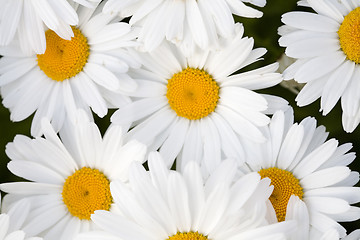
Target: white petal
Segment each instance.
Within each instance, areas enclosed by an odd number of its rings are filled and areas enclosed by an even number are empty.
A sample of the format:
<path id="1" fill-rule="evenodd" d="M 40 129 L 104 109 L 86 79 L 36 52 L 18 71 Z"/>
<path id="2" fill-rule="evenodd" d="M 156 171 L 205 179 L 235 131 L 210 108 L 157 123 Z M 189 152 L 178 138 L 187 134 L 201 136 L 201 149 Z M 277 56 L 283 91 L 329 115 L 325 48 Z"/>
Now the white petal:
<path id="1" fill-rule="evenodd" d="M 353 74 L 355 66 L 355 63 L 350 61 L 346 61 L 332 73 L 324 87 L 321 99 L 321 108 L 323 111 L 323 115 L 327 115 L 330 111 L 333 108 L 344 92 Z"/>
<path id="2" fill-rule="evenodd" d="M 360 68 L 356 67 L 355 67 L 353 76 L 351 78 L 348 86 L 347 86 L 341 99 L 341 104 L 344 114 L 348 115 L 349 116 L 356 116 L 360 108 L 360 95 L 358 91 L 355 90 L 360 88 L 360 81 L 356 81 L 360 76 Z"/>
<path id="3" fill-rule="evenodd" d="M 304 129 L 302 125 L 300 125 L 294 124 L 289 130 L 286 135 L 284 139 L 281 147 L 279 153 L 277 163 L 278 167 L 282 169 L 287 169 L 291 165 L 293 160 L 294 160 L 303 140 L 304 133 Z"/>
<path id="4" fill-rule="evenodd" d="M 28 234 L 32 236 L 36 235 L 45 230 L 49 228 L 58 221 L 62 218 L 63 218 L 66 213 L 66 212 L 63 205 L 59 205 L 55 207 L 53 205 L 49 208 L 45 209 L 35 217 L 28 221 L 28 222 L 23 228 L 24 231 Z"/>
<path id="5" fill-rule="evenodd" d="M 0 33 L 1 31 L 0 40 L 0 45 L 8 45 L 14 37 L 15 34 L 19 23 L 22 12 L 23 6 L 23 1 L 21 0 L 15 0 L 11 1 L 6 1 L 5 6 L 1 6 L 5 9 L 3 9 L 3 14 L 1 18 Z"/>
<path id="6" fill-rule="evenodd" d="M 139 226 L 132 222 L 126 219 L 111 213 L 107 211 L 96 211 L 91 217 L 92 221 L 94 221 L 98 226 L 107 231 L 115 235 L 120 237 L 125 240 L 136 239 L 151 240 L 151 238 L 147 237 L 147 234 L 144 229 L 140 228 Z"/>
<path id="7" fill-rule="evenodd" d="M 317 196 L 320 197 L 330 197 L 342 199 L 346 200 L 349 204 L 351 204 L 356 203 L 360 201 L 360 189 L 357 187 L 326 187 L 328 188 L 323 188 L 313 189 L 306 191 L 306 196 L 309 197 Z"/>
<path id="8" fill-rule="evenodd" d="M 338 41 L 338 39 L 325 38 L 310 38 L 312 39 L 307 39 L 299 41 L 288 46 L 285 51 L 286 55 L 293 58 L 309 58 L 327 54 L 335 52 L 339 50 L 340 49 L 340 45 Z"/>
<path id="9" fill-rule="evenodd" d="M 320 32 L 337 32 L 339 27 L 339 23 L 332 19 L 328 17 L 321 15 L 313 13 L 303 12 L 290 12 L 283 15 L 282 16 L 281 21 L 287 25 L 298 28 L 311 31 Z"/>
<path id="10" fill-rule="evenodd" d="M 33 195 L 40 194 L 59 194 L 63 190 L 62 189 L 61 185 L 50 184 L 44 183 L 22 182 L 14 182 L 12 183 L 4 183 L 0 185 L 1 190 L 5 192 L 17 194 Z"/>
<path id="11" fill-rule="evenodd" d="M 221 106 L 217 106 L 216 112 L 220 115 L 224 117 L 234 130 L 235 132 L 241 136 L 249 139 L 256 142 L 263 142 L 266 140 L 262 133 L 260 131 L 252 122 L 247 120 L 238 114 L 234 112 L 226 107 L 219 105 Z"/>
<path id="12" fill-rule="evenodd" d="M 302 178 L 315 171 L 333 155 L 338 145 L 338 141 L 334 139 L 331 139 L 326 142 L 317 148 L 300 161 L 293 171 L 293 172 L 298 178 Z"/>
<path id="13" fill-rule="evenodd" d="M 47 27 L 53 30 L 55 30 L 59 24 L 58 19 L 55 13 L 47 0 L 40 0 L 36 1 L 31 1 L 35 10 L 39 17 L 40 17 Z M 62 2 L 66 2 L 64 1 L 59 1 Z"/>
<path id="14" fill-rule="evenodd" d="M 328 76 L 327 75 L 323 77 L 315 80 L 308 83 L 301 89 L 300 93 L 296 96 L 295 100 L 296 100 L 298 106 L 302 107 L 308 105 L 313 102 L 317 100 L 321 95 L 325 84 L 326 84 L 328 80 Z"/>
<path id="15" fill-rule="evenodd" d="M 64 177 L 52 170 L 40 164 L 34 162 L 26 161 L 12 161 L 8 163 L 8 167 L 10 171 L 14 173 L 16 175 L 29 180 L 39 182 L 55 184 L 61 184 L 65 181 Z"/>
<path id="16" fill-rule="evenodd" d="M 188 194 L 185 181 L 178 172 L 173 172 L 169 174 L 168 185 L 168 198 L 169 208 L 172 216 L 177 227 L 180 232 L 187 232 L 191 230 L 191 211 L 190 213 Z"/>
<path id="17" fill-rule="evenodd" d="M 92 109 L 99 117 L 104 117 L 107 113 L 107 106 L 105 101 L 98 89 L 96 85 L 82 72 L 80 72 L 77 76 L 70 81 L 70 84 L 73 85 L 79 94 L 83 99 Z"/>
<path id="18" fill-rule="evenodd" d="M 30 44 L 36 53 L 41 54 L 45 53 L 46 45 L 46 41 L 44 31 L 43 23 L 40 18 L 36 13 L 32 5 L 32 1 L 24 1 L 24 17 L 25 29 L 27 37 L 30 43 Z"/>
<path id="19" fill-rule="evenodd" d="M 304 197 L 304 200 L 309 207 L 311 209 L 320 212 L 328 214 L 337 214 L 345 212 L 349 210 L 350 206 L 347 201 L 338 198 L 326 197 Z"/>
<path id="20" fill-rule="evenodd" d="M 217 128 L 213 121 L 212 121 L 210 117 L 208 117 L 200 120 L 200 124 L 202 136 L 203 136 L 204 160 L 203 164 L 205 165 L 209 173 L 213 172 L 217 168 L 221 161 L 221 147 L 219 133 Z"/>
<path id="21" fill-rule="evenodd" d="M 166 101 L 165 97 L 158 97 L 154 98 L 146 98 L 136 101 L 125 106 L 117 110 L 111 117 L 111 121 L 118 124 L 131 123 L 138 120 L 143 118 L 157 111 L 167 105 L 167 101 Z"/>
<path id="22" fill-rule="evenodd" d="M 207 34 L 205 26 L 205 24 L 201 15 L 197 2 L 190 0 L 186 0 L 186 11 L 187 21 L 191 32 L 195 42 L 201 47 L 199 48 L 205 49 L 208 45 L 208 41 Z"/>
<path id="23" fill-rule="evenodd" d="M 338 51 L 331 53 L 322 56 L 316 57 L 308 61 L 299 68 L 294 77 L 294 78 L 297 82 L 302 83 L 310 82 L 310 81 L 321 77 L 330 72 L 336 68 L 344 61 L 346 57 L 342 52 Z"/>
<path id="24" fill-rule="evenodd" d="M 350 170 L 346 167 L 338 167 L 340 166 L 336 167 L 329 168 L 315 172 L 307 176 L 300 180 L 300 185 L 305 189 L 311 189 L 325 187 L 333 185 L 347 178 L 350 174 Z"/>
<path id="25" fill-rule="evenodd" d="M 167 163 L 167 166 L 170 168 L 172 164 L 174 159 L 176 158 L 183 146 L 187 132 L 189 125 L 190 125 L 188 120 L 186 119 L 181 118 L 177 118 L 176 122 L 173 126 L 171 131 L 168 137 L 164 142 L 161 147 L 159 151 L 162 156 Z"/>

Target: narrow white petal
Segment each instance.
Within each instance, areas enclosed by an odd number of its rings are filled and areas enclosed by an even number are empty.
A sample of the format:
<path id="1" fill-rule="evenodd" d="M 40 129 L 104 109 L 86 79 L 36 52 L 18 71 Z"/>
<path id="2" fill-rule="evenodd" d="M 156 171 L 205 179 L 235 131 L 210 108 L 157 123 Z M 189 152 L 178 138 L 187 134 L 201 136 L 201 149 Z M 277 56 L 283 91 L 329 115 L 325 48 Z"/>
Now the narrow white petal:
<path id="1" fill-rule="evenodd" d="M 327 83 L 328 79 L 328 75 L 327 75 L 323 77 L 315 80 L 308 83 L 301 89 L 300 93 L 296 96 L 295 100 L 296 100 L 298 106 L 302 107 L 308 105 L 313 102 L 320 98 L 325 84 Z"/>
<path id="2" fill-rule="evenodd" d="M 234 112 L 226 107 L 222 106 L 217 106 L 216 112 L 224 117 L 237 134 L 241 136 L 249 139 L 256 142 L 263 142 L 266 140 L 265 138 L 258 128 L 251 122 L 247 120 L 238 114 Z"/>
<path id="3" fill-rule="evenodd" d="M 31 236 L 37 235 L 38 234 L 46 229 L 50 228 L 53 225 L 62 218 L 63 218 L 66 213 L 66 212 L 63 205 L 55 206 L 57 207 L 52 206 L 49 208 L 45 209 L 41 212 L 35 217 L 30 220 L 23 228 L 24 231 Z"/>
<path id="4" fill-rule="evenodd" d="M 295 80 L 300 83 L 305 83 L 321 77 L 335 69 L 344 61 L 346 57 L 342 52 L 338 51 L 324 55 L 316 57 L 308 61 L 299 68 L 294 77 Z"/>
<path id="5" fill-rule="evenodd" d="M 338 141 L 334 139 L 331 139 L 326 142 L 317 148 L 300 161 L 300 163 L 294 168 L 293 172 L 298 178 L 302 178 L 315 171 L 333 155 L 338 145 Z"/>
<path id="6" fill-rule="evenodd" d="M 287 25 L 297 28 L 298 28 L 311 31 L 320 32 L 337 32 L 337 31 L 339 27 L 339 23 L 332 19 L 328 17 L 321 15 L 313 13 L 303 12 L 290 12 L 283 15 L 282 16 L 281 21 Z"/>
<path id="7" fill-rule="evenodd" d="M 294 160 L 303 140 L 304 134 L 304 129 L 302 125 L 300 125 L 294 124 L 289 130 L 286 135 L 281 146 L 279 153 L 277 162 L 277 166 L 282 169 L 288 169 L 292 162 Z"/>
<path id="8" fill-rule="evenodd" d="M 54 171 L 40 164 L 34 162 L 26 161 L 11 161 L 8 165 L 9 170 L 15 174 L 16 175 L 21 177 L 32 181 L 39 182 L 55 184 L 61 184 L 65 181 L 64 176 L 62 176 Z"/>
<path id="9" fill-rule="evenodd" d="M 345 61 L 342 65 L 333 72 L 329 78 L 323 89 L 321 100 L 321 108 L 323 111 L 323 115 L 327 115 L 330 111 L 333 108 L 344 92 L 350 80 L 353 75 L 355 67 L 355 63 L 349 61 Z"/>
<path id="10" fill-rule="evenodd" d="M 12 1 L 6 1 L 5 6 L 1 6 L 5 9 L 3 9 L 3 14 L 1 18 L 0 33 L 1 31 L 0 40 L 0 45 L 8 45 L 14 37 L 15 34 L 19 23 L 22 12 L 23 6 L 23 0 L 14 0 Z"/>
<path id="11" fill-rule="evenodd" d="M 35 9 L 32 5 L 32 1 L 24 1 L 24 15 L 25 31 L 31 47 L 33 48 L 35 52 L 39 54 L 43 54 L 45 52 L 46 46 L 46 41 L 44 31 L 43 23 L 40 18 L 36 13 Z"/>
<path id="12" fill-rule="evenodd" d="M 136 101 L 125 106 L 117 110 L 111 117 L 111 121 L 118 124 L 130 123 L 136 121 L 156 112 L 157 111 L 167 105 L 167 101 L 166 101 L 165 97 L 158 97 L 154 98 L 146 98 Z"/>
<path id="13" fill-rule="evenodd" d="M 206 167 L 209 173 L 213 172 L 217 168 L 221 161 L 221 147 L 220 138 L 218 130 L 216 126 L 210 117 L 208 117 L 200 120 L 201 133 L 203 137 L 204 158 L 204 162 L 203 163 Z"/>
<path id="14" fill-rule="evenodd" d="M 186 11 L 187 21 L 191 32 L 195 42 L 201 47 L 199 48 L 205 49 L 208 45 L 208 41 L 207 34 L 205 26 L 205 24 L 201 15 L 197 2 L 190 0 L 186 0 Z"/>
<path id="15" fill-rule="evenodd" d="M 307 176 L 300 180 L 300 185 L 305 189 L 312 189 L 325 187 L 333 185 L 347 178 L 350 174 L 350 169 L 346 167 L 342 167 L 338 166 L 339 167 L 335 167 L 329 168 L 315 172 Z"/>
<path id="16" fill-rule="evenodd" d="M 189 125 L 190 125 L 189 121 L 186 119 L 181 118 L 177 118 L 176 122 L 173 126 L 171 131 L 168 137 L 164 142 L 161 147 L 159 151 L 162 156 L 167 163 L 167 166 L 170 168 L 172 164 L 174 159 L 176 158 L 183 146 Z"/>
<path id="17" fill-rule="evenodd" d="M 40 0 L 36 1 L 31 1 L 35 10 L 39 17 L 40 17 L 47 27 L 53 30 L 55 30 L 59 24 L 58 19 L 53 9 L 47 0 Z M 63 2 L 65 1 L 61 1 L 59 2 Z"/>
<path id="18" fill-rule="evenodd" d="M 5 192 L 17 194 L 25 194 L 29 195 L 42 194 L 59 194 L 62 190 L 61 183 L 60 185 L 43 183 L 25 182 L 15 182 L 13 183 L 4 183 L 0 185 L 1 190 Z"/>
<path id="19" fill-rule="evenodd" d="M 320 212 L 328 214 L 337 214 L 348 211 L 350 208 L 350 206 L 348 202 L 342 199 L 329 197 L 304 197 L 304 200 L 309 207 L 311 209 Z"/>
<path id="20" fill-rule="evenodd" d="M 138 239 L 149 240 L 153 240 L 147 236 L 147 232 L 139 226 L 128 220 L 119 216 L 110 213 L 106 211 L 96 211 L 94 215 L 91 217 L 94 222 L 103 229 L 125 240 Z"/>
<path id="21" fill-rule="evenodd" d="M 309 197 L 317 196 L 320 197 L 329 197 L 343 199 L 349 203 L 350 204 L 356 203 L 360 201 L 360 188 L 356 187 L 326 187 L 328 188 L 323 188 L 313 189 L 306 191 L 306 196 Z"/>
<path id="22" fill-rule="evenodd" d="M 293 58 L 310 58 L 335 52 L 339 50 L 340 49 L 340 45 L 338 41 L 338 39 L 325 38 L 310 38 L 312 39 L 307 39 L 299 41 L 288 46 L 285 51 L 286 55 Z"/>
<path id="23" fill-rule="evenodd" d="M 172 216 L 177 227 L 180 232 L 187 232 L 191 230 L 191 211 L 190 213 L 188 194 L 185 182 L 181 175 L 177 172 L 172 172 L 174 173 L 170 173 L 168 181 L 168 198 L 169 208 Z"/>

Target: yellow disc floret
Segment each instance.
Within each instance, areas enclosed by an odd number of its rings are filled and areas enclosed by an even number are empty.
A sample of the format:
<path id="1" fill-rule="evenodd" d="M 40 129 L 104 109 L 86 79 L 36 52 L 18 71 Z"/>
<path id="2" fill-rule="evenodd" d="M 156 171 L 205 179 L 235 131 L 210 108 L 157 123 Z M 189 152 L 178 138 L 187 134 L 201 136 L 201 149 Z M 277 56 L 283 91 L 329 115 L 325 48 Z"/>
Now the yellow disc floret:
<path id="1" fill-rule="evenodd" d="M 343 21 L 338 31 L 339 39 L 341 48 L 343 52 L 344 52 L 348 59 L 356 63 L 360 63 L 360 7 L 358 7 L 345 16 Z"/>
<path id="2" fill-rule="evenodd" d="M 96 169 L 92 169 L 87 167 L 83 167 L 67 178 L 64 184 L 62 194 L 64 204 L 67 206 L 69 212 L 74 216 L 80 219 L 84 219 L 89 220 L 92 213 L 97 210 L 109 210 L 112 202 L 112 197 L 110 191 L 110 182 L 103 173 Z"/>
<path id="3" fill-rule="evenodd" d="M 269 198 L 273 206 L 277 216 L 278 221 L 280 222 L 285 220 L 287 204 L 291 195 L 295 195 L 302 199 L 303 195 L 303 190 L 298 179 L 289 171 L 273 167 L 274 168 L 263 169 L 259 171 L 261 178 L 267 177 L 271 179 L 271 183 L 274 187 L 273 193 Z"/>
<path id="4" fill-rule="evenodd" d="M 53 80 L 60 81 L 73 77 L 83 70 L 88 58 L 89 54 L 89 46 L 87 43 L 87 38 L 83 35 L 79 29 L 72 27 L 74 33 L 74 37 L 70 40 L 66 40 L 59 37 L 55 32 L 51 30 L 47 30 L 45 34 L 46 36 L 46 50 L 44 54 L 37 55 L 38 66 L 47 76 Z"/>
<path id="5" fill-rule="evenodd" d="M 167 87 L 167 96 L 170 107 L 175 111 L 177 115 L 192 120 L 200 119 L 207 116 L 215 110 L 219 97 L 219 86 L 208 73 L 203 70 L 188 67 L 182 71 L 173 75 L 171 79 L 168 80 Z"/>
<path id="6" fill-rule="evenodd" d="M 184 233 L 178 232 L 178 233 L 168 238 L 167 240 L 208 240 L 207 236 L 205 236 L 197 232 L 188 232 Z"/>

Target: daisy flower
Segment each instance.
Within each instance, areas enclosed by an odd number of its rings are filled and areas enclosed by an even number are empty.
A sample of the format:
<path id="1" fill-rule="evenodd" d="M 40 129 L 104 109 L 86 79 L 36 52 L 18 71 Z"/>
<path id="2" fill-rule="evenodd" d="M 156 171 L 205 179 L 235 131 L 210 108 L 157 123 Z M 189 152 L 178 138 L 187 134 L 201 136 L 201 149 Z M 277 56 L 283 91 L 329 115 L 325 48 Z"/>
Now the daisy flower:
<path id="1" fill-rule="evenodd" d="M 88 121 L 83 112 L 75 123 L 69 123 L 60 132 L 61 140 L 48 122 L 43 119 L 42 124 L 44 128 L 44 137 L 32 139 L 22 135 L 17 135 L 12 143 L 7 144 L 6 153 L 12 159 L 8 164 L 8 168 L 12 173 L 29 181 L 30 182 L 20 182 L 4 183 L 0 185 L 0 190 L 8 193 L 4 199 L 3 209 L 6 213 L 22 200 L 27 199 L 31 202 L 29 214 L 24 223 L 23 229 L 29 237 L 37 235 L 49 240 L 65 240 L 72 239 L 77 233 L 96 229 L 89 216 L 96 210 L 117 211 L 113 204 L 113 198 L 110 192 L 110 181 L 118 180 L 124 182 L 128 181 L 128 168 L 133 161 L 144 162 L 147 147 L 134 140 L 123 145 L 122 130 L 120 126 L 110 126 L 102 139 L 100 132 L 95 123 Z M 17 207 L 18 211 L 23 211 L 23 208 Z"/>
<path id="2" fill-rule="evenodd" d="M 333 0 L 310 0 L 299 2 L 304 6 L 309 5 L 316 13 L 304 12 L 291 12 L 287 13 L 282 16 L 282 21 L 285 25 L 279 28 L 279 34 L 283 36 L 278 40 L 280 45 L 286 47 L 285 54 L 298 60 L 284 71 L 284 79 L 295 79 L 298 83 L 307 83 L 296 98 L 297 104 L 302 107 L 309 104 L 321 97 L 321 110 L 326 116 L 336 104 L 340 98 L 343 112 L 342 119 L 343 127 L 346 132 L 351 132 L 356 128 L 360 121 L 360 94 L 358 91 L 360 84 L 358 80 L 360 73 L 360 69 L 359 65 L 360 61 L 360 1 L 343 0 L 341 1 Z"/>
<path id="3" fill-rule="evenodd" d="M 138 67 L 139 65 L 128 53 L 127 47 L 136 44 L 132 41 L 137 35 L 127 23 L 118 22 L 118 17 L 98 13 L 103 5 L 95 9 L 89 9 L 78 5 L 77 11 L 79 15 L 79 25 L 73 26 L 74 36 L 71 40 L 65 40 L 59 37 L 55 32 L 50 29 L 46 31 L 47 47 L 45 54 L 38 54 L 24 55 L 19 49 L 19 44 L 15 42 L 8 46 L 0 48 L 0 52 L 3 56 L 0 60 L 0 84 L 3 104 L 11 111 L 11 121 L 21 121 L 35 112 L 30 132 L 34 136 L 41 136 L 40 127 L 41 118 L 46 117 L 52 121 L 53 126 L 58 132 L 66 118 L 73 119 L 77 108 L 87 110 L 89 117 L 93 116 L 89 108 L 100 117 L 106 116 L 108 108 L 121 106 L 130 101 L 128 97 L 121 95 L 128 91 L 133 91 L 136 87 L 136 83 L 127 75 L 128 67 Z"/>
<path id="4" fill-rule="evenodd" d="M 275 72 L 278 66 L 276 63 L 254 70 L 237 74 L 232 73 L 256 61 L 267 51 L 263 48 L 253 49 L 253 38 L 243 37 L 243 25 L 237 24 L 237 37 L 224 41 L 222 51 L 199 51 L 187 57 L 176 47 L 165 42 L 157 49 L 149 53 L 139 53 L 144 68 L 133 70 L 131 75 L 139 85 L 136 92 L 132 94 L 134 101 L 116 111 L 111 117 L 112 123 L 123 124 L 134 122 L 134 127 L 127 135 L 127 139 L 137 139 L 148 145 L 151 152 L 161 147 L 160 151 L 170 168 L 177 156 L 177 170 L 181 170 L 188 159 L 192 159 L 197 162 L 206 161 L 202 167 L 206 167 L 205 171 L 210 172 L 216 168 L 221 159 L 230 158 L 243 159 L 243 151 L 237 135 L 260 143 L 266 139 L 258 128 L 269 124 L 269 117 L 264 113 L 273 113 L 274 109 L 287 108 L 287 103 L 284 99 L 270 95 L 260 94 L 253 91 L 276 85 L 282 80 L 281 74 Z"/>
<path id="5" fill-rule="evenodd" d="M 259 173 L 251 173 L 239 179 L 233 183 L 233 179 L 236 172 L 236 162 L 228 160 L 223 161 L 205 182 L 199 167 L 195 162 L 189 162 L 182 173 L 168 169 L 158 152 L 152 152 L 149 156 L 149 173 L 139 164 L 132 164 L 129 173 L 129 182 L 127 186 L 119 181 L 111 182 L 110 187 L 115 202 L 122 214 L 117 214 L 99 210 L 94 213 L 91 217 L 94 222 L 106 232 L 110 233 L 122 240 L 132 240 L 136 239 L 149 240 L 191 240 L 196 239 L 201 240 L 268 239 L 281 239 L 294 229 L 296 221 L 273 224 L 269 225 L 265 219 L 265 202 L 272 190 L 269 179 L 260 180 Z M 76 240 L 92 239 L 91 233 L 83 233 Z"/>
<path id="6" fill-rule="evenodd" d="M 339 146 L 336 139 L 327 140 L 328 134 L 323 126 L 316 127 L 316 120 L 310 117 L 306 118 L 299 123 L 293 123 L 292 111 L 283 112 L 279 111 L 274 114 L 270 124 L 263 129 L 269 141 L 263 144 L 245 143 L 246 148 L 250 154 L 246 159 L 246 164 L 240 168 L 242 172 L 258 172 L 262 178 L 269 177 L 275 189 L 270 197 L 269 211 L 272 215 L 274 220 L 279 222 L 289 219 L 297 219 L 299 223 L 299 230 L 296 239 L 319 239 L 321 235 L 334 228 L 342 238 L 346 235 L 346 230 L 338 222 L 354 221 L 360 218 L 360 209 L 351 205 L 360 201 L 360 189 L 353 186 L 359 181 L 359 173 L 351 170 L 347 167 L 355 158 L 355 152 L 347 152 L 353 147 L 349 142 Z"/>
<path id="7" fill-rule="evenodd" d="M 210 47 L 217 47 L 219 43 L 219 37 L 230 37 L 234 35 L 234 23 L 233 14 L 244 17 L 259 18 L 263 13 L 244 4 L 245 3 L 250 3 L 256 6 L 262 7 L 266 4 L 266 0 L 214 0 L 210 1 L 200 0 L 188 0 L 184 1 L 170 0 L 135 0 L 131 1 L 117 0 L 109 0 L 106 4 L 103 10 L 106 13 L 119 12 L 121 17 L 126 17 L 132 15 L 129 24 L 142 26 L 139 36 L 139 40 L 144 43 L 144 49 L 149 51 L 155 49 L 165 39 L 188 48 L 196 45 L 203 49 Z"/>
<path id="8" fill-rule="evenodd" d="M 42 240 L 42 238 L 38 237 L 34 237 L 26 238 L 25 236 L 25 232 L 21 230 L 20 230 L 23 223 L 29 212 L 30 206 L 30 204 L 28 200 L 22 200 L 17 203 L 7 214 L 4 213 L 0 214 L 0 240 Z M 1 195 L 0 197 L 0 207 L 1 205 Z M 20 207 L 23 211 L 19 211 Z"/>
<path id="9" fill-rule="evenodd" d="M 34 52 L 38 54 L 44 54 L 46 47 L 46 43 L 45 30 L 48 28 L 64 39 L 69 40 L 74 36 L 71 26 L 78 24 L 79 20 L 78 16 L 73 7 L 78 3 L 90 8 L 94 8 L 101 0 L 43 0 L 39 1 L 35 0 L 0 0 L 0 45 L 8 45 L 14 38 L 17 32 L 17 37 L 20 41 L 23 51 L 27 52 Z"/>

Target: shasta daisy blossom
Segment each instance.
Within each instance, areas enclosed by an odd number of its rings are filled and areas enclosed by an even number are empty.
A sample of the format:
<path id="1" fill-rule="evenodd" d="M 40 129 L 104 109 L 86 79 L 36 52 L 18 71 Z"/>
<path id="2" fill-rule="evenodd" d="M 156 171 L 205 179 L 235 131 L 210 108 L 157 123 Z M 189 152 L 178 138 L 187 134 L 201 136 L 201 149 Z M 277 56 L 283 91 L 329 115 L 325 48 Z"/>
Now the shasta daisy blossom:
<path id="1" fill-rule="evenodd" d="M 296 99 L 298 106 L 304 106 L 309 104 L 321 97 L 321 110 L 326 116 L 340 99 L 343 112 L 342 119 L 343 127 L 346 132 L 352 132 L 358 125 L 360 121 L 360 94 L 358 90 L 360 86 L 359 78 L 360 74 L 360 1 L 342 0 L 343 1 L 332 0 L 308 0 L 299 2 L 302 5 L 311 7 L 316 13 L 304 12 L 291 12 L 287 13 L 282 16 L 282 21 L 285 25 L 279 28 L 279 34 L 282 35 L 279 41 L 280 45 L 286 47 L 285 53 L 290 57 L 298 59 L 296 62 L 284 71 L 284 79 L 290 79 L 294 78 L 298 83 L 306 83 L 305 87 L 301 90 Z"/>
<path id="2" fill-rule="evenodd" d="M 146 150 L 144 145 L 136 141 L 131 141 L 123 145 L 123 135 L 121 127 L 113 125 L 109 127 L 103 138 L 95 123 L 87 121 L 85 114 L 80 114 L 77 122 L 65 126 L 60 132 L 61 140 L 48 122 L 44 119 L 41 124 L 44 128 L 44 137 L 32 139 L 22 135 L 17 135 L 12 143 L 7 144 L 6 153 L 12 159 L 8 164 L 8 168 L 12 173 L 29 181 L 23 182 L 4 183 L 0 185 L 0 190 L 8 193 L 4 199 L 3 208 L 5 212 L 11 211 L 19 202 L 25 199 L 30 200 L 30 207 L 28 216 L 25 220 L 22 230 L 29 236 L 41 236 L 48 240 L 70 240 L 78 233 L 96 229 L 89 216 L 96 210 L 116 211 L 110 189 L 110 181 L 118 180 L 125 183 L 128 179 L 128 169 L 131 163 L 135 161 L 144 162 Z M 25 207 L 17 206 L 18 211 L 25 212 Z"/>
<path id="3" fill-rule="evenodd" d="M 328 134 L 323 126 L 316 127 L 316 120 L 310 117 L 306 118 L 299 123 L 294 123 L 292 110 L 285 113 L 279 111 L 274 114 L 270 124 L 262 130 L 269 140 L 262 144 L 246 143 L 245 146 L 249 153 L 246 159 L 246 164 L 241 167 L 241 172 L 258 172 L 262 178 L 269 177 L 274 188 L 267 213 L 274 222 L 292 219 L 298 220 L 298 230 L 292 239 L 319 239 L 323 235 L 334 235 L 332 229 L 335 229 L 340 237 L 345 237 L 346 231 L 338 222 L 354 221 L 360 218 L 360 208 L 350 205 L 360 202 L 360 189 L 353 186 L 359 181 L 359 173 L 350 170 L 348 166 L 355 158 L 355 152 L 347 152 L 352 148 L 352 144 L 348 143 L 339 146 L 336 139 L 327 140 Z"/>
<path id="4" fill-rule="evenodd" d="M 129 94 L 134 97 L 134 101 L 116 111 L 111 117 L 111 121 L 118 124 L 126 124 L 134 122 L 134 126 L 127 135 L 127 139 L 137 139 L 149 146 L 149 150 L 157 150 L 160 146 L 160 151 L 170 168 L 177 156 L 176 169 L 181 170 L 190 158 L 199 163 L 206 159 L 200 166 L 207 172 L 212 172 L 223 158 L 243 159 L 243 150 L 237 136 L 259 142 L 267 140 L 257 128 L 269 124 L 269 117 L 264 113 L 273 113 L 275 109 L 284 109 L 288 107 L 287 102 L 279 97 L 254 92 L 253 90 L 261 89 L 276 85 L 282 80 L 281 74 L 275 72 L 278 66 L 276 63 L 254 70 L 237 74 L 232 73 L 256 61 L 267 51 L 263 48 L 253 49 L 253 38 L 243 37 L 243 25 L 236 24 L 237 34 L 235 38 L 223 39 L 223 47 L 221 51 L 201 50 L 187 57 L 175 45 L 164 43 L 157 49 L 149 53 L 139 53 L 144 68 L 133 70 L 130 74 L 138 84 L 138 88 L 136 92 Z"/>
<path id="5" fill-rule="evenodd" d="M 67 40 L 69 40 L 75 36 L 70 26 L 78 24 L 79 20 L 78 16 L 74 8 L 78 3 L 90 8 L 94 8 L 101 0 L 17 0 L 0 0 L 0 45 L 8 45 L 14 38 L 20 41 L 20 45 L 23 51 L 27 53 L 31 53 L 44 54 L 46 47 L 46 41 L 45 32 L 47 28 L 52 30 L 58 35 Z"/>
<path id="6" fill-rule="evenodd" d="M 284 239 L 290 232 L 294 230 L 296 225 L 295 221 L 271 224 L 269 225 L 265 219 L 265 201 L 272 191 L 269 179 L 260 179 L 259 173 L 251 173 L 233 182 L 236 166 L 235 161 L 224 160 L 208 179 L 204 180 L 198 164 L 189 161 L 182 173 L 168 169 L 158 152 L 151 152 L 148 161 L 149 171 L 145 170 L 141 164 L 134 163 L 129 172 L 129 183 L 125 185 L 117 181 L 111 182 L 110 187 L 114 200 L 114 204 L 118 207 L 121 214 L 107 212 L 102 210 L 96 211 L 91 217 L 94 222 L 106 232 L 111 234 L 118 238 L 107 238 L 112 239 L 132 240 L 136 239 L 149 240 L 197 240 L 272 239 Z M 97 239 L 105 239 L 100 232 L 88 232 L 78 236 L 76 240 Z"/>
<path id="7" fill-rule="evenodd" d="M 136 32 L 127 23 L 119 22 L 117 16 L 98 13 L 103 4 L 94 9 L 78 6 L 77 11 L 79 15 L 79 25 L 72 26 L 75 36 L 68 41 L 61 38 L 52 30 L 46 30 L 47 48 L 45 54 L 37 54 L 25 55 L 20 51 L 18 42 L 0 48 L 0 52 L 3 56 L 0 60 L 0 86 L 3 99 L 3 105 L 9 109 L 11 113 L 10 117 L 12 121 L 21 121 L 35 112 L 31 128 L 31 135 L 36 136 L 41 135 L 40 126 L 40 121 L 43 116 L 49 118 L 57 132 L 62 126 L 65 118 L 73 119 L 77 108 L 86 110 L 89 117 L 93 117 L 90 109 L 100 117 L 106 116 L 108 108 L 120 107 L 131 100 L 122 94 L 136 89 L 136 84 L 127 74 L 129 67 L 139 67 L 138 63 L 129 55 L 127 47 L 137 45 L 133 41 L 136 37 Z"/>
<path id="8" fill-rule="evenodd" d="M 131 1 L 117 0 L 109 0 L 106 4 L 103 11 L 107 13 L 119 12 L 122 17 L 131 16 L 129 23 L 142 27 L 139 36 L 139 40 L 144 43 L 145 50 L 154 50 L 165 39 L 182 46 L 185 48 L 193 48 L 195 45 L 203 49 L 218 47 L 219 41 L 219 37 L 230 37 L 234 35 L 234 20 L 232 14 L 244 17 L 259 18 L 263 13 L 244 4 L 245 3 L 250 3 L 256 6 L 262 7 L 266 4 L 266 0 L 186 0 L 182 1 L 174 0 L 135 0 Z"/>

